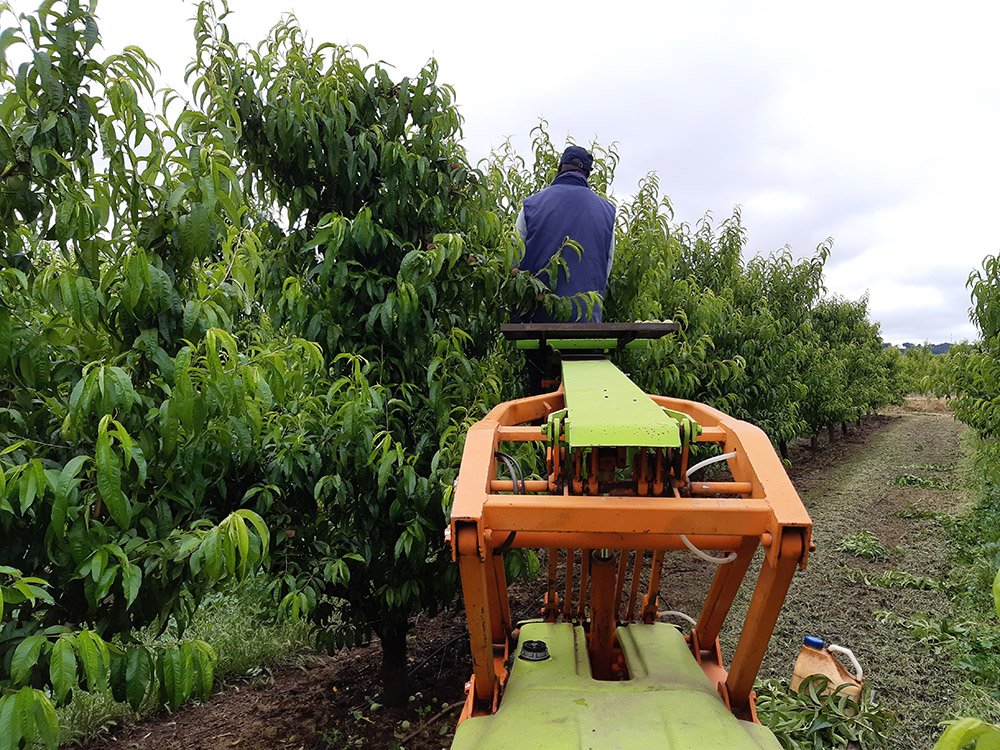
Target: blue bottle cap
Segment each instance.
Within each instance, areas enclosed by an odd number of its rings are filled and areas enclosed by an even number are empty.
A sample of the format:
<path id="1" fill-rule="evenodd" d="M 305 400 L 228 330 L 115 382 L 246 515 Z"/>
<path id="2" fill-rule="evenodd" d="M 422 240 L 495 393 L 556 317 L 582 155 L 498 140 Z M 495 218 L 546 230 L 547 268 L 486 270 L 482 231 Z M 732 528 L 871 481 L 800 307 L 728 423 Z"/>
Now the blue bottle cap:
<path id="1" fill-rule="evenodd" d="M 825 646 L 823 639 L 819 637 L 815 636 L 805 636 L 803 641 L 804 645 L 813 648 L 817 649 L 821 649 Z"/>

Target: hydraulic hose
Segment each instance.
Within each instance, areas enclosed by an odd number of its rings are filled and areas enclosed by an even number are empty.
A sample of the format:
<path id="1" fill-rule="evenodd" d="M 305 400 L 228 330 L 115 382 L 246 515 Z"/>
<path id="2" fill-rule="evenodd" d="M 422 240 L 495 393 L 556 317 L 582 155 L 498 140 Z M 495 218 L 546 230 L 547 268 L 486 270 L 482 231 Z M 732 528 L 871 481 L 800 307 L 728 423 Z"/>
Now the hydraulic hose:
<path id="1" fill-rule="evenodd" d="M 500 451 L 495 451 L 495 457 L 501 460 L 505 465 L 511 478 L 513 486 L 513 492 L 516 494 L 526 494 L 526 489 L 521 468 L 517 461 L 510 455 Z"/>
<path id="2" fill-rule="evenodd" d="M 678 536 L 692 554 L 696 557 L 702 560 L 716 565 L 720 565 L 729 563 L 736 559 L 737 555 L 736 551 L 730 551 L 723 557 L 716 557 L 708 554 L 698 548 L 690 541 L 686 535 L 682 534 Z"/>
<path id="3" fill-rule="evenodd" d="M 663 617 L 670 616 L 679 618 L 686 621 L 693 627 L 697 625 L 697 623 L 695 619 L 683 612 L 674 610 L 658 611 L 657 613 L 657 617 Z"/>
<path id="4" fill-rule="evenodd" d="M 685 476 L 688 478 L 695 472 L 712 464 L 733 458 L 738 454 L 735 450 L 734 451 L 717 456 L 711 457 L 700 462 L 689 468 L 686 472 Z"/>
<path id="5" fill-rule="evenodd" d="M 708 554 L 697 548 L 686 536 L 681 534 L 680 539 L 694 556 L 704 561 L 717 565 L 721 565 L 731 562 L 736 559 L 737 553 L 733 551 L 729 552 L 723 557 L 716 557 Z M 736 451 L 731 452 L 708 458 L 695 464 L 688 469 L 685 474 L 686 478 L 690 478 L 693 473 L 712 464 L 733 458 L 737 455 Z"/>

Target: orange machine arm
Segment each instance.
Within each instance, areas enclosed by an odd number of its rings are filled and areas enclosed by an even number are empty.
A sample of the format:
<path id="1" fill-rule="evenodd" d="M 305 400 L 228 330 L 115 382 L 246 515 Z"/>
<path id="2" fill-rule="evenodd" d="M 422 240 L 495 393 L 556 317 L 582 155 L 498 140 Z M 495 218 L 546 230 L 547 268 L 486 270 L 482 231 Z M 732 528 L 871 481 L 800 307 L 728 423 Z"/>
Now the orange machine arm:
<path id="1" fill-rule="evenodd" d="M 796 567 L 804 567 L 810 546 L 811 521 L 766 435 L 757 428 L 700 403 L 651 395 L 657 405 L 688 415 L 702 428 L 697 442 L 719 443 L 725 453 L 736 452 L 728 462 L 732 482 L 690 482 L 683 497 L 675 489 L 671 496 L 576 494 L 543 479 L 525 483 L 526 494 L 510 494 L 514 483 L 497 479 L 495 453 L 503 442 L 544 441 L 539 423 L 566 405 L 560 391 L 500 404 L 468 432 L 449 527 L 453 555 L 460 568 L 473 660 L 473 673 L 465 716 L 494 712 L 507 674 L 503 664 L 509 653 L 512 625 L 508 605 L 502 551 L 514 547 L 548 547 L 553 572 L 555 550 L 656 550 L 651 578 L 658 584 L 663 550 L 682 548 L 681 535 L 692 537 L 701 550 L 734 550 L 736 559 L 718 569 L 690 638 L 692 650 L 735 714 L 752 717 L 752 686 Z M 759 546 L 766 552 L 728 675 L 722 664 L 716 639 Z M 616 593 L 611 617 L 617 620 L 623 573 L 619 572 L 616 588 L 603 570 L 592 586 Z M 651 584 L 642 615 L 655 614 L 656 593 Z M 581 611 L 589 566 L 581 557 Z M 609 607 L 595 599 L 590 613 L 605 612 Z M 546 601 L 546 612 L 555 613 L 555 601 Z M 567 598 L 573 592 L 572 580 L 567 583 Z M 567 562 L 567 577 L 572 577 L 572 565 Z"/>

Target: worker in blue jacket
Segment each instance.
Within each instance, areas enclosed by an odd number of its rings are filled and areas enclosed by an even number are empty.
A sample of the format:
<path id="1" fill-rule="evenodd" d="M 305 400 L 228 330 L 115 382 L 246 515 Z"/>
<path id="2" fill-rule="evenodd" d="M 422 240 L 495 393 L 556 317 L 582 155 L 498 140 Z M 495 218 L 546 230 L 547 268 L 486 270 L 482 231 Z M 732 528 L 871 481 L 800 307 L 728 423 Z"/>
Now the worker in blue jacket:
<path id="1" fill-rule="evenodd" d="M 558 174 L 550 186 L 524 200 L 515 224 L 518 233 L 524 241 L 525 253 L 519 265 L 521 270 L 537 274 L 549 265 L 554 254 L 561 250 L 570 274 L 560 268 L 556 280 L 546 279 L 551 290 L 560 297 L 568 297 L 587 292 L 596 292 L 604 297 L 615 251 L 614 236 L 615 208 L 611 202 L 595 193 L 587 181 L 593 165 L 593 156 L 583 147 L 568 146 L 560 158 Z M 546 350 L 525 351 L 525 388 L 528 395 L 541 393 L 554 384 L 550 377 L 554 366 Z M 571 322 L 602 322 L 602 305 L 597 303 L 589 314 L 585 304 L 574 304 Z M 553 317 L 542 308 L 537 308 L 520 322 L 553 323 Z M 566 243 L 570 239 L 582 247 L 582 254 Z"/>
<path id="2" fill-rule="evenodd" d="M 561 269 L 555 282 L 548 280 L 550 288 L 560 297 L 571 297 L 582 292 L 596 292 L 604 297 L 615 251 L 614 240 L 615 208 L 611 202 L 595 193 L 587 182 L 593 163 L 593 157 L 584 147 L 568 146 L 561 156 L 558 174 L 550 186 L 524 200 L 515 226 L 525 245 L 525 253 L 519 268 L 536 274 L 548 266 L 554 254 L 560 250 L 569 270 L 569 276 Z M 602 322 L 602 308 L 596 304 L 589 318 L 584 306 L 574 306 L 573 322 Z M 553 318 L 542 309 L 536 309 L 525 322 L 553 322 Z M 582 256 L 565 243 L 569 239 L 582 246 Z"/>

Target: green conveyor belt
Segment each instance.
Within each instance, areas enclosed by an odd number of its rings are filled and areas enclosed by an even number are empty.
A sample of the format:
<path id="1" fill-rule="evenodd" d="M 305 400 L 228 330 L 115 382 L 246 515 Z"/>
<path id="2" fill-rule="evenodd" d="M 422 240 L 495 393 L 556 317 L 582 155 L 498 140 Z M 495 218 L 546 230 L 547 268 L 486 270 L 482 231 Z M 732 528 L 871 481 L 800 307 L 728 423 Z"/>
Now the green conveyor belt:
<path id="1" fill-rule="evenodd" d="M 567 411 L 566 430 L 567 443 L 571 449 L 603 446 L 612 447 L 640 447 L 655 448 L 678 447 L 682 444 L 677 422 L 669 416 L 620 370 L 607 360 L 563 360 L 562 365 L 562 377 Z"/>

